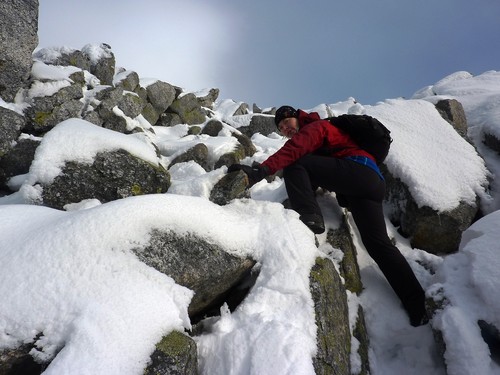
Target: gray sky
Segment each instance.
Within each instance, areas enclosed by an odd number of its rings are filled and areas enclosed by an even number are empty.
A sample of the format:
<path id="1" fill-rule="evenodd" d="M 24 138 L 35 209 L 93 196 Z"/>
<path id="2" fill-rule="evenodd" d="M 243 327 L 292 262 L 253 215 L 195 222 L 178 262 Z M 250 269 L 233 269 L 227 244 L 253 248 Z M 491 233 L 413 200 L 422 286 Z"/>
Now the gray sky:
<path id="1" fill-rule="evenodd" d="M 353 97 L 363 104 L 372 104 L 385 99 L 410 96 L 416 91 L 457 71 L 464 70 L 476 75 L 489 70 L 500 70 L 500 2 L 496 0 L 351 0 L 255 0 L 251 1 L 229 0 L 40 0 L 39 21 L 39 47 L 67 46 L 80 50 L 84 45 L 104 42 L 111 45 L 119 66 L 136 71 L 141 78 L 154 77 L 193 91 L 214 87 L 221 89 L 219 99 L 231 99 L 265 107 L 287 104 L 302 108 L 309 108 L 322 103 L 330 104 Z"/>

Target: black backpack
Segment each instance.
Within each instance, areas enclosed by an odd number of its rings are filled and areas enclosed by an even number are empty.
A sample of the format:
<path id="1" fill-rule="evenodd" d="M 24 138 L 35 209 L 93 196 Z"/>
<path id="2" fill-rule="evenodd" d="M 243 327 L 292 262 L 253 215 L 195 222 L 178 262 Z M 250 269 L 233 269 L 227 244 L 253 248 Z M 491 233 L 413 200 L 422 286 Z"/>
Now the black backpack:
<path id="1" fill-rule="evenodd" d="M 326 119 L 333 125 L 349 134 L 356 143 L 364 150 L 371 154 L 375 159 L 378 164 L 382 163 L 385 159 L 389 151 L 390 145 L 392 141 L 389 130 L 377 119 L 367 115 L 359 115 L 345 114 L 335 117 L 330 117 Z"/>

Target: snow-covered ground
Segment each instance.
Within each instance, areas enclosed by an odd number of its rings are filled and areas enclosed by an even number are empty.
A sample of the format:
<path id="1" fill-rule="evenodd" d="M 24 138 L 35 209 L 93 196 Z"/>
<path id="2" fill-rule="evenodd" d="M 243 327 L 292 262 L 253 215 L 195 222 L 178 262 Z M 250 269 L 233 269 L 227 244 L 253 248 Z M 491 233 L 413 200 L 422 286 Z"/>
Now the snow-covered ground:
<path id="1" fill-rule="evenodd" d="M 287 194 L 282 181 L 262 181 L 251 188 L 252 199 L 234 202 L 221 208 L 207 200 L 212 187 L 225 173 L 226 167 L 207 173 L 194 162 L 176 164 L 170 171 L 173 185 L 167 194 L 134 197 L 103 204 L 94 199 L 68 206 L 66 212 L 30 204 L 40 195 L 36 181 L 47 181 L 57 175 L 66 159 L 89 160 L 100 150 L 123 148 L 150 161 L 167 164 L 174 156 L 196 143 L 205 142 L 214 161 L 236 143 L 230 131 L 238 127 L 238 119 L 231 117 L 231 101 L 221 101 L 214 115 L 230 124 L 216 137 L 187 135 L 187 125 L 155 129 L 156 136 L 118 134 L 75 118 L 59 124 L 42 139 L 29 174 L 11 180 L 18 191 L 0 200 L 0 350 L 31 341 L 42 332 L 33 355 L 44 360 L 60 350 L 45 374 L 141 374 L 157 341 L 172 329 L 183 330 L 190 327 L 187 311 L 192 292 L 137 260 L 130 248 L 148 241 L 150 228 L 171 228 L 181 233 L 195 232 L 233 251 L 258 259 L 261 271 L 256 284 L 242 304 L 232 313 L 223 308 L 220 319 L 212 321 L 211 331 L 196 338 L 202 374 L 313 374 L 312 359 L 315 351 L 316 328 L 308 282 L 309 270 L 316 257 L 330 255 L 336 264 L 342 255 L 327 244 L 325 234 L 317 236 L 320 246 L 316 249 L 314 236 L 298 219 L 298 215 L 279 204 Z M 500 304 L 495 292 L 500 288 L 499 183 L 495 177 L 500 164 L 498 155 L 481 144 L 483 131 L 500 135 L 500 72 L 489 72 L 476 77 L 460 71 L 429 87 L 419 90 L 412 99 L 392 99 L 367 107 L 352 100 L 309 108 L 322 114 L 367 113 L 379 118 L 391 129 L 394 141 L 386 162 L 390 172 L 407 183 L 418 204 L 444 211 L 462 201 L 473 202 L 478 194 L 486 215 L 464 233 L 459 253 L 440 257 L 411 247 L 387 220 L 388 229 L 429 295 L 446 297 L 449 304 L 431 323 L 442 331 L 447 344 L 446 361 L 449 374 L 500 374 L 500 366 L 491 359 L 488 346 L 483 341 L 476 321 L 483 320 L 500 327 Z M 438 354 L 430 325 L 415 328 L 410 326 L 406 315 L 388 284 L 355 235 L 364 289 L 360 297 L 349 295 L 349 303 L 363 305 L 370 338 L 370 362 L 372 374 L 445 374 L 444 364 Z M 432 104 L 442 98 L 457 98 L 466 110 L 470 136 L 483 158 L 442 119 Z M 286 141 L 275 132 L 267 137 L 257 134 L 252 137 L 258 153 L 242 162 L 262 161 Z M 333 194 L 320 196 L 327 227 L 337 227 L 339 211 Z M 155 143 L 166 156 L 156 160 L 149 143 Z M 0 105 L 22 112 L 24 103 L 11 104 L 0 101 Z M 56 74 L 38 65 L 39 74 Z M 492 178 L 491 191 L 483 190 L 488 178 Z M 352 356 L 353 371 L 359 367 L 358 358 Z M 54 89 L 43 84 L 37 90 Z M 63 82 L 68 73 L 59 71 Z"/>

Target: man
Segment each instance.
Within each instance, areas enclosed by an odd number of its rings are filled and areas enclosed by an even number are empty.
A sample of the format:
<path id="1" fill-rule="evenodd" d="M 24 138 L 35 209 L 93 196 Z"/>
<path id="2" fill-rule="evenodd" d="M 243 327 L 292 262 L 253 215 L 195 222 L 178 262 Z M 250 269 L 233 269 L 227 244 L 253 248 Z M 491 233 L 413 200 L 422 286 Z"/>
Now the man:
<path id="1" fill-rule="evenodd" d="M 318 186 L 335 193 L 340 204 L 349 208 L 359 232 L 363 243 L 369 254 L 375 261 L 402 302 L 413 326 L 420 326 L 428 322 L 425 306 L 425 293 L 405 258 L 392 243 L 387 233 L 382 204 L 385 193 L 385 181 L 372 155 L 359 147 L 348 134 L 339 129 L 326 120 L 321 120 L 317 112 L 307 113 L 289 106 L 282 106 L 276 111 L 275 122 L 280 132 L 289 139 L 280 149 L 261 164 L 257 164 L 252 167 L 236 164 L 229 167 L 228 172 L 242 170 L 247 174 L 251 185 L 283 168 L 283 176 L 291 207 L 299 213 L 301 221 L 316 234 L 323 233 L 325 229 L 322 213 L 315 197 L 315 192 Z"/>

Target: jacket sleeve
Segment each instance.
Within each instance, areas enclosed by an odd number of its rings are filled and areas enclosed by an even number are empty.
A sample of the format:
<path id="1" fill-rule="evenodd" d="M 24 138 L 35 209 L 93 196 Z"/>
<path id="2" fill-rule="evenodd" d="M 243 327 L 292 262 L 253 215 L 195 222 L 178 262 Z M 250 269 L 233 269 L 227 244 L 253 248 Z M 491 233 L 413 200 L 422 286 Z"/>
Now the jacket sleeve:
<path id="1" fill-rule="evenodd" d="M 284 168 L 293 163 L 301 157 L 316 150 L 323 145 L 328 129 L 331 125 L 325 121 L 316 121 L 304 126 L 275 153 L 261 164 L 269 169 L 270 174 L 274 174 L 279 170 Z"/>

